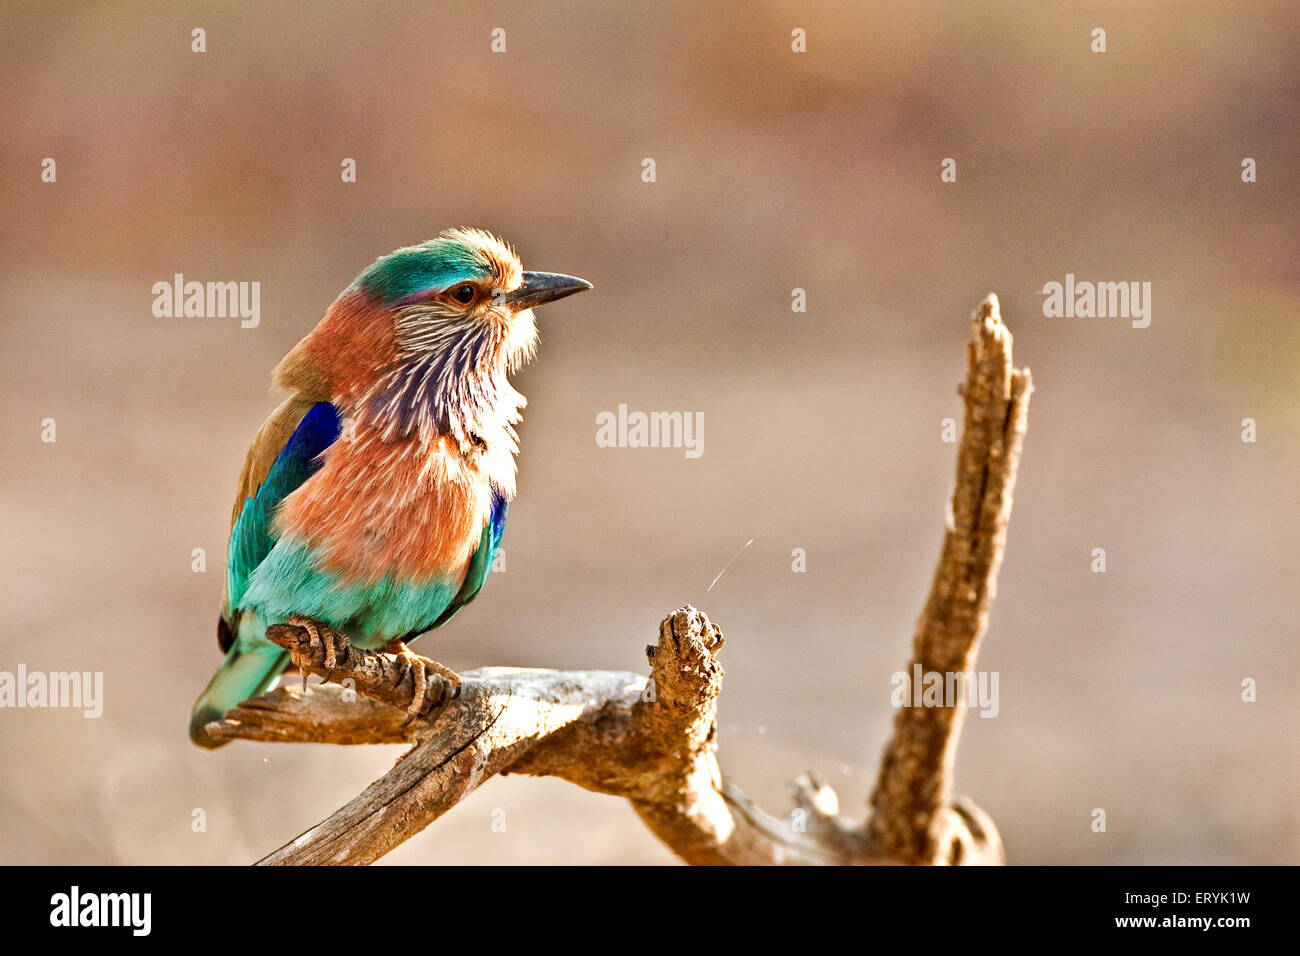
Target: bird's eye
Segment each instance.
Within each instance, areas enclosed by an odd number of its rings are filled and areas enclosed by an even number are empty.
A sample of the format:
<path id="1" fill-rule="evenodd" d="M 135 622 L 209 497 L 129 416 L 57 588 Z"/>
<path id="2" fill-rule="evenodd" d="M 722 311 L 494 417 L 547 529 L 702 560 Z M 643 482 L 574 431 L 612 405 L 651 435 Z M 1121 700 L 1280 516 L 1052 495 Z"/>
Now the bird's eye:
<path id="1" fill-rule="evenodd" d="M 453 289 L 450 296 L 456 301 L 462 304 L 469 304 L 474 300 L 476 293 L 474 286 L 468 283 L 464 283 Z"/>

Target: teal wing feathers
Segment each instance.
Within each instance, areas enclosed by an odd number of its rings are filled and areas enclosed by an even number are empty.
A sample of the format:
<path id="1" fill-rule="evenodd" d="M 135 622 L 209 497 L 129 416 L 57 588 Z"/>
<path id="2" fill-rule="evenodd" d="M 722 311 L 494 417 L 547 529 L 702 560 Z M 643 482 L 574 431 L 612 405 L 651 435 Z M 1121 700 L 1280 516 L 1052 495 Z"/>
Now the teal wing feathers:
<path id="1" fill-rule="evenodd" d="M 201 747 L 216 748 L 227 740 L 210 736 L 206 726 L 246 699 L 264 692 L 287 665 L 288 654 L 265 639 L 263 622 L 237 609 L 251 574 L 273 548 L 272 522 L 277 505 L 320 467 L 319 456 L 339 435 L 339 416 L 332 404 L 294 398 L 285 403 L 264 425 L 251 448 L 241 479 L 242 502 L 237 498 L 227 564 L 227 594 L 218 628 L 218 641 L 226 658 L 192 708 L 189 729 L 190 738 Z"/>
<path id="2" fill-rule="evenodd" d="M 238 630 L 238 607 L 247 588 L 249 576 L 273 548 L 272 521 L 279 503 L 319 468 L 318 456 L 338 437 L 341 420 L 334 406 L 326 402 L 312 403 L 295 397 L 284 404 L 263 427 L 250 451 L 241 485 L 242 502 L 237 500 L 229 545 L 226 592 L 219 634 L 224 652 Z"/>

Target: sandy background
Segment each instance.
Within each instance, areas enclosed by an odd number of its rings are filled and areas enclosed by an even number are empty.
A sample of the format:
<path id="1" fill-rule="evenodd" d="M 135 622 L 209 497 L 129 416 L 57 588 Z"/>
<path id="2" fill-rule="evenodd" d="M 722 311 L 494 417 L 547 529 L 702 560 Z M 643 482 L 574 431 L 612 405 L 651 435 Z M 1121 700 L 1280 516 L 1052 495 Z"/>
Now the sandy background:
<path id="1" fill-rule="evenodd" d="M 582 274 L 597 291 L 540 311 L 541 357 L 516 380 L 531 402 L 522 430 L 520 491 L 505 538 L 507 565 L 471 609 L 419 648 L 460 669 L 485 664 L 638 669 L 661 616 L 688 601 L 704 608 L 726 631 L 721 762 L 752 796 L 779 814 L 795 772 L 819 768 L 852 813 L 863 807 L 890 722 L 889 676 L 902 665 L 938 550 L 955 446 L 940 442 L 940 419 L 957 415 L 969 311 L 992 289 L 1037 385 L 1006 561 L 980 667 L 1000 672 L 1000 716 L 967 721 L 957 783 L 998 820 L 1013 863 L 1296 863 L 1300 853 L 1296 799 L 1300 289 L 1296 276 L 1300 13 L 1294 4 L 637 4 L 8 4 L 0 6 L 3 216 L 0 220 L 0 515 L 5 535 L 0 669 L 104 671 L 105 713 L 0 710 L 0 863 L 248 863 L 318 821 L 391 765 L 399 750 L 235 745 L 208 755 L 186 740 L 187 709 L 220 660 L 213 635 L 232 493 L 247 442 L 275 402 L 268 371 L 373 257 L 456 224 L 486 226 L 516 244 L 528 268 Z M 497 780 L 387 858 L 394 863 L 668 863 L 673 860 L 621 802 L 553 781 Z M 1153 323 L 1043 318 L 1041 286 L 1065 276 L 1153 282 Z M 194 279 L 262 282 L 262 323 L 152 317 L 150 287 L 179 271 Z M 618 407 L 704 412 L 704 454 L 595 447 L 595 415 Z M 1109 53 L 1089 52 L 1092 27 L 1107 28 Z M 708 584 L 745 541 L 758 536 L 709 593 Z M 359 182 L 340 183 L 341 158 L 357 158 Z M 1259 183 L 1239 181 L 1243 156 L 1258 160 Z M 808 53 L 790 53 L 791 28 L 808 30 Z M 941 184 L 939 162 L 955 156 L 959 182 Z M 495 26 L 507 28 L 508 53 L 488 53 Z M 1090 832 L 1091 808 L 1108 810 L 1108 833 Z M 793 287 L 808 290 L 808 313 L 790 313 Z M 1107 574 L 1089 571 L 1092 548 L 1107 548 Z M 189 52 L 193 27 L 206 28 L 208 53 Z M 1258 703 L 1240 702 L 1242 678 L 1258 680 Z M 39 181 L 43 157 L 57 159 L 58 183 Z M 807 549 L 808 573 L 790 573 L 794 547 Z M 1239 440 L 1245 416 L 1258 420 L 1258 443 Z M 40 442 L 43 418 L 57 420 L 57 443 Z M 645 156 L 657 160 L 657 183 L 639 178 Z M 208 551 L 207 574 L 189 568 L 196 547 Z M 207 812 L 207 832 L 191 832 L 193 809 Z"/>

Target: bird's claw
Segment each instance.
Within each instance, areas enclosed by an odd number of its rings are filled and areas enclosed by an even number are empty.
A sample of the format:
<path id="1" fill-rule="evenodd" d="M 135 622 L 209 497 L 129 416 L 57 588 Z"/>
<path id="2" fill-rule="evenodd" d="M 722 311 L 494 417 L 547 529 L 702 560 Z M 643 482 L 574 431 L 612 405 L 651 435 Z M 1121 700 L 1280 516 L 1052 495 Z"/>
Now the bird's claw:
<path id="1" fill-rule="evenodd" d="M 387 649 L 406 662 L 412 673 L 414 688 L 413 698 L 406 710 L 407 717 L 403 722 L 403 727 L 408 726 L 421 716 L 424 709 L 428 671 L 432 670 L 447 680 L 453 690 L 447 699 L 453 698 L 459 694 L 461 686 L 460 677 L 452 670 L 434 661 L 426 659 L 412 651 L 402 642 L 394 642 L 389 645 Z"/>
<path id="2" fill-rule="evenodd" d="M 408 663 L 412 669 L 414 689 L 413 699 L 406 712 L 407 716 L 403 722 L 403 726 L 409 726 L 420 714 L 425 696 L 427 669 L 422 658 L 408 651 L 406 656 Z"/>
<path id="3" fill-rule="evenodd" d="M 321 644 L 324 650 L 324 663 L 325 673 L 322 678 L 323 682 L 329 682 L 332 678 L 333 671 L 337 664 L 337 655 L 332 628 L 301 615 L 290 615 L 289 624 L 305 629 L 309 638 L 309 646 L 314 649 Z M 307 671 L 300 667 L 304 689 L 307 685 Z"/>

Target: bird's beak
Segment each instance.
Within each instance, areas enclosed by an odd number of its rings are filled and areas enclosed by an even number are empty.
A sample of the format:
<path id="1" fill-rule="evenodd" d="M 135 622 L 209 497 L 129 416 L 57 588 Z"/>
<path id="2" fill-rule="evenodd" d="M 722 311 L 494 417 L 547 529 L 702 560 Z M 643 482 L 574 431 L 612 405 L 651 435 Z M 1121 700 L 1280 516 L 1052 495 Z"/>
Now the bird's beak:
<path id="1" fill-rule="evenodd" d="M 573 294 L 594 288 L 591 283 L 583 279 L 569 275 L 537 272 L 523 272 L 523 285 L 503 297 L 506 304 L 513 312 L 520 312 L 538 305 L 560 299 Z"/>

